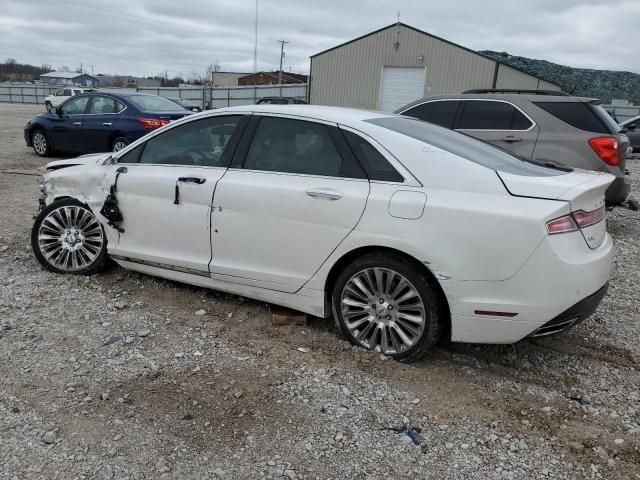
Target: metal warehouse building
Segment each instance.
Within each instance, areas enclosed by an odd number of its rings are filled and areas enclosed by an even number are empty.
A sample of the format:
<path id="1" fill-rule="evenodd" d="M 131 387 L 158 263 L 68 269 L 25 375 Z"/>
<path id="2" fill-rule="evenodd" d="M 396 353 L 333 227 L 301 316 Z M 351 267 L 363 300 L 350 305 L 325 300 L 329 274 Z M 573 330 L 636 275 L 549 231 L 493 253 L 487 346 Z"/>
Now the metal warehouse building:
<path id="1" fill-rule="evenodd" d="M 391 111 L 423 96 L 457 93 L 474 88 L 504 88 L 560 90 L 559 86 L 536 77 L 471 50 L 402 23 L 396 23 L 312 56 L 310 76 L 310 100 L 312 104 L 341 106 Z"/>
<path id="2" fill-rule="evenodd" d="M 40 81 L 47 84 L 60 85 L 79 85 L 89 87 L 97 87 L 99 83 L 99 79 L 87 74 L 71 72 L 50 72 L 45 74 L 40 75 Z"/>

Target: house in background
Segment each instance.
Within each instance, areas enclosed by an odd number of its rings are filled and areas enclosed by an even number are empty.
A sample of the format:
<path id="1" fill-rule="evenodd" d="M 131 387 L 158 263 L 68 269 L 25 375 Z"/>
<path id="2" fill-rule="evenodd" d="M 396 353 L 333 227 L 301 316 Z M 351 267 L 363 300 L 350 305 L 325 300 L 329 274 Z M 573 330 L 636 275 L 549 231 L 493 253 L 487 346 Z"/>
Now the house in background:
<path id="1" fill-rule="evenodd" d="M 264 72 L 258 72 L 246 75 L 238 79 L 238 86 L 267 85 L 290 84 L 303 84 L 307 83 L 308 77 L 307 75 L 285 72 L 282 73 L 282 82 L 280 82 L 280 71 L 267 72 L 263 71 Z"/>
<path id="2" fill-rule="evenodd" d="M 46 84 L 53 85 L 74 85 L 97 88 L 99 84 L 99 79 L 90 75 L 84 73 L 70 72 L 51 72 L 40 75 L 40 81 Z"/>

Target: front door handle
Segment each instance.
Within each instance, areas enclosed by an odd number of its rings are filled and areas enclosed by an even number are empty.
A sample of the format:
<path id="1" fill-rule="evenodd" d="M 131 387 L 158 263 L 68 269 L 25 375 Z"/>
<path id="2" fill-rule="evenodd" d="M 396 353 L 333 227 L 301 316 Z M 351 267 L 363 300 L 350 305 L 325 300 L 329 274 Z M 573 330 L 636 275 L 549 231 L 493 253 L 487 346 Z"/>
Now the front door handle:
<path id="1" fill-rule="evenodd" d="M 82 124 L 82 122 L 73 122 L 73 125 L 76 126 L 81 126 Z"/>
<path id="2" fill-rule="evenodd" d="M 206 178 L 198 177 L 179 177 L 177 182 L 186 183 L 194 183 L 200 185 L 200 184 L 204 184 L 206 182 Z"/>
<path id="3" fill-rule="evenodd" d="M 110 126 L 113 124 L 110 122 L 103 122 L 103 126 Z"/>
<path id="4" fill-rule="evenodd" d="M 523 141 L 523 138 L 510 135 L 510 136 L 505 137 L 501 138 L 501 141 L 508 143 L 514 143 Z"/>
<path id="5" fill-rule="evenodd" d="M 206 183 L 206 178 L 200 177 L 179 177 L 176 182 L 174 192 L 174 204 L 179 206 L 180 202 L 179 183 L 191 183 L 199 185 Z"/>
<path id="6" fill-rule="evenodd" d="M 314 198 L 326 198 L 332 200 L 337 200 L 343 197 L 343 194 L 337 191 L 329 189 L 314 189 L 306 191 L 307 195 Z"/>

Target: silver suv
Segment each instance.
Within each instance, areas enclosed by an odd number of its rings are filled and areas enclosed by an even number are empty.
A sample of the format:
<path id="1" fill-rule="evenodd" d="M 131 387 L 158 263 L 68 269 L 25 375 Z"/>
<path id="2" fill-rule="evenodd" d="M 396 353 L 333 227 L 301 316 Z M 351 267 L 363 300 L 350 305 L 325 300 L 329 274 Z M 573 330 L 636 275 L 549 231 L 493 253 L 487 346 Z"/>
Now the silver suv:
<path id="1" fill-rule="evenodd" d="M 621 128 L 600 105 L 598 100 L 571 96 L 560 92 L 537 90 L 474 90 L 455 95 L 431 96 L 405 106 L 395 112 L 459 131 L 490 143 L 530 160 L 552 166 L 566 166 L 605 172 L 615 175 L 616 179 L 606 192 L 606 204 L 615 206 L 625 201 L 631 189 L 631 182 L 625 175 L 625 165 L 629 143 L 628 137 L 620 132 Z"/>

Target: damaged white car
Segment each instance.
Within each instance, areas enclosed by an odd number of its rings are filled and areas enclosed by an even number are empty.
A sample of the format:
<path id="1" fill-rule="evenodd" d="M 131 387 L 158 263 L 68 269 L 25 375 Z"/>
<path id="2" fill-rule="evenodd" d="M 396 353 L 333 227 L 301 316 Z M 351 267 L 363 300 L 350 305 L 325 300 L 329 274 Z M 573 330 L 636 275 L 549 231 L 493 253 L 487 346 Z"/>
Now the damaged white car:
<path id="1" fill-rule="evenodd" d="M 117 153 L 92 155 L 50 163 L 42 184 L 42 209 L 33 226 L 32 243 L 36 258 L 48 269 L 58 273 L 91 274 L 101 271 L 109 257 L 127 269 L 290 307 L 320 317 L 334 317 L 339 330 L 353 343 L 407 361 L 418 359 L 444 336 L 455 342 L 512 343 L 527 337 L 557 333 L 589 317 L 605 294 L 612 265 L 612 241 L 606 231 L 604 193 L 613 175 L 541 166 L 518 158 L 470 137 L 410 118 L 365 111 L 326 107 L 257 105 L 209 111 L 181 119 L 146 136 Z"/>

